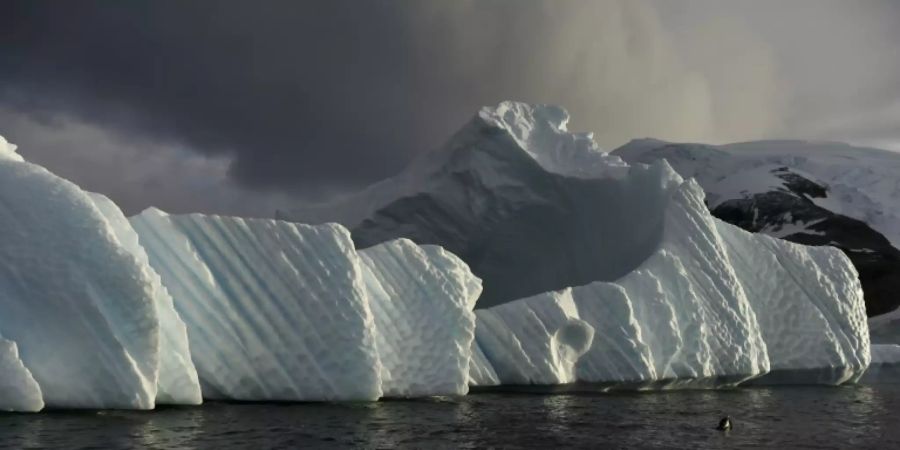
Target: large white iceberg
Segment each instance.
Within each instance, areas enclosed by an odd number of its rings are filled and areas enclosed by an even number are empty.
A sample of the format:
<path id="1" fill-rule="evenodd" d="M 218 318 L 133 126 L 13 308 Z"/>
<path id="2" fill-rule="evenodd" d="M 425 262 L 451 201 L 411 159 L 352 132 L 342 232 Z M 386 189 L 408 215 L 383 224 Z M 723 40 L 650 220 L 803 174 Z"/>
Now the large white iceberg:
<path id="1" fill-rule="evenodd" d="M 277 221 L 196 215 L 169 215 L 151 208 L 130 219 L 151 262 L 174 300 L 175 307 L 187 326 L 192 356 L 200 378 L 204 398 L 213 399 L 256 400 L 338 400 L 351 399 L 374 400 L 381 396 L 378 360 L 374 345 L 373 318 L 368 306 L 358 261 L 348 232 L 335 224 L 313 227 Z"/>
<path id="2" fill-rule="evenodd" d="M 357 254 L 347 230 L 335 224 L 308 226 L 279 221 L 198 215 L 170 215 L 152 208 L 130 219 L 153 266 L 158 271 L 187 327 L 193 357 L 206 398 L 242 400 L 373 400 L 385 396 L 401 397 L 466 393 L 475 318 L 471 310 L 480 291 L 480 282 L 459 259 L 437 247 L 420 247 L 407 240 L 391 241 Z"/>
<path id="3" fill-rule="evenodd" d="M 0 154 L 0 272 L 0 386 L 0 410 L 34 411 L 49 407 L 150 409 L 157 403 L 198 404 L 205 398 L 237 400 L 374 400 L 383 396 L 398 397 L 466 394 L 468 387 L 475 318 L 472 310 L 481 290 L 480 281 L 460 259 L 440 248 L 397 239 L 358 253 L 345 229 L 339 225 L 303 226 L 280 221 L 199 215 L 171 216 L 153 208 L 128 220 L 114 203 L 102 195 L 88 193 L 19 157 L 3 140 Z"/>
<path id="4" fill-rule="evenodd" d="M 153 409 L 157 392 L 159 328 L 149 278 L 133 256 L 121 248 L 107 222 L 86 192 L 39 166 L 23 161 L 4 140 L 0 139 L 0 333 L 4 338 L 4 379 L 9 370 L 18 370 L 18 379 L 27 380 L 15 360 L 15 354 L 40 388 L 41 399 L 48 407 Z M 36 409 L 32 393 L 24 409 Z M 2 397 L 0 405 L 9 405 L 9 398 Z M 33 385 L 24 380 L 23 385 L 31 389 Z"/>
<path id="5" fill-rule="evenodd" d="M 443 148 L 420 157 L 402 174 L 333 204 L 302 208 L 280 216 L 317 224 L 303 225 L 283 221 L 200 215 L 170 215 L 153 208 L 129 219 L 107 198 L 89 193 L 16 155 L 14 147 L 0 140 L 0 410 L 35 411 L 43 407 L 152 408 L 158 403 L 199 403 L 204 398 L 234 400 L 374 400 L 379 398 L 466 394 L 469 385 L 594 383 L 610 388 L 735 385 L 746 381 L 838 384 L 858 380 L 870 362 L 869 330 L 858 276 L 846 257 L 835 249 L 806 247 L 748 233 L 713 218 L 704 205 L 704 194 L 697 182 L 682 179 L 666 162 L 629 165 L 599 149 L 589 135 L 567 132 L 568 114 L 560 108 L 510 102 L 484 109 Z M 894 361 L 895 348 L 877 347 L 878 362 Z M 875 327 L 894 343 L 893 329 Z"/>
<path id="6" fill-rule="evenodd" d="M 798 246 L 747 233 L 713 218 L 704 204 L 704 193 L 696 182 L 682 179 L 666 162 L 630 165 L 599 150 L 588 135 L 567 132 L 568 115 L 561 108 L 506 102 L 495 108 L 485 108 L 443 147 L 418 158 L 400 175 L 330 204 L 309 206 L 279 213 L 280 217 L 312 222 L 334 220 L 351 227 L 354 240 L 362 248 L 403 236 L 421 244 L 439 244 L 461 257 L 483 281 L 485 293 L 477 305 L 476 346 L 470 376 L 473 384 L 517 383 L 554 384 L 581 381 L 616 384 L 620 386 L 731 385 L 763 376 L 762 382 L 814 382 L 837 384 L 857 379 L 869 363 L 869 342 L 862 294 L 855 270 L 839 251 Z"/>

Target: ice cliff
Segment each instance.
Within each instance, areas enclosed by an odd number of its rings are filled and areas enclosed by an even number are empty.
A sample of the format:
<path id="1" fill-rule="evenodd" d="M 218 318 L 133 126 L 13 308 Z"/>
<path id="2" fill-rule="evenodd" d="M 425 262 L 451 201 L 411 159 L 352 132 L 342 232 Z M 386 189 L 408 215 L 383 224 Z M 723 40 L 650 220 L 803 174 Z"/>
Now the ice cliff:
<path id="1" fill-rule="evenodd" d="M 471 341 L 474 333 L 473 303 L 480 292 L 480 282 L 459 259 L 438 248 L 420 247 L 404 239 L 390 242 L 357 253 L 346 229 L 336 224 L 312 226 L 269 220 L 193 215 L 172 216 L 151 208 L 130 220 L 186 324 L 194 359 L 205 398 L 239 400 L 374 400 L 384 396 L 457 395 L 466 393 Z"/>

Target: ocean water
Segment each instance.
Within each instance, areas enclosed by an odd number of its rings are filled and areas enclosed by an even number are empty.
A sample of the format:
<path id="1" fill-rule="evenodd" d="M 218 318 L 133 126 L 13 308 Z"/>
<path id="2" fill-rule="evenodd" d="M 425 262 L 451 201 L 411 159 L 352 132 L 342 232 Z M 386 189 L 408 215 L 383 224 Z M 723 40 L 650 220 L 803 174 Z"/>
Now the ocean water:
<path id="1" fill-rule="evenodd" d="M 288 448 L 675 448 L 706 449 L 737 448 L 812 448 L 819 449 L 900 448 L 900 385 L 835 387 L 758 387 L 727 390 L 630 393 L 571 392 L 563 393 L 504 392 L 478 392 L 465 397 L 369 403 L 325 404 L 259 404 L 209 403 L 200 407 L 165 408 L 150 412 L 107 411 L 97 412 L 52 411 L 38 414 L 0 414 L 0 445 L 4 448 L 185 448 L 247 449 Z M 725 433 L 714 429 L 721 416 L 731 415 L 735 429 Z"/>

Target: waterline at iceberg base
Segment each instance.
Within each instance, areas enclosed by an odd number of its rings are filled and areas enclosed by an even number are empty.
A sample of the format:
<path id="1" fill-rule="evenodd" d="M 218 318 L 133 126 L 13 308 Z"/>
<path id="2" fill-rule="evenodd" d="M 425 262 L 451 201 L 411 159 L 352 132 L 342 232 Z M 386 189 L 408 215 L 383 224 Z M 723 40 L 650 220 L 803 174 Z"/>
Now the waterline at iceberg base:
<path id="1" fill-rule="evenodd" d="M 603 388 L 725 387 L 748 382 L 842 384 L 860 379 L 870 362 L 869 334 L 860 284 L 850 262 L 839 250 L 801 246 L 746 232 L 711 217 L 698 184 L 677 175 L 665 162 L 629 165 L 599 150 L 589 135 L 566 131 L 567 114 L 560 108 L 508 102 L 483 110 L 444 147 L 419 157 L 406 172 L 341 201 L 279 213 L 281 220 L 167 214 L 154 208 L 127 219 L 113 203 L 22 159 L 11 144 L 0 143 L 0 410 L 37 411 L 43 408 L 153 408 L 158 404 L 198 404 L 202 399 L 233 400 L 335 401 L 467 394 L 469 386 L 590 384 Z"/>

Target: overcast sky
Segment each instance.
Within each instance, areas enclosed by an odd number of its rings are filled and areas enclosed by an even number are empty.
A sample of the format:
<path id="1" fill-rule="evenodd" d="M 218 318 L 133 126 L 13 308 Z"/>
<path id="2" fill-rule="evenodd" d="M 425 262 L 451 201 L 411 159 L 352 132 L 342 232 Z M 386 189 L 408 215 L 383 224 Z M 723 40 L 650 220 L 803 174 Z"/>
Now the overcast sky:
<path id="1" fill-rule="evenodd" d="M 271 217 L 275 208 L 328 198 L 398 173 L 413 156 L 438 146 L 482 106 L 508 99 L 564 105 L 574 117 L 570 128 L 594 132 L 600 145 L 610 150 L 636 136 L 713 143 L 769 138 L 837 140 L 900 149 L 900 3 L 887 0 L 657 0 L 504 0 L 138 1 L 4 1 L 0 7 L 0 134 L 17 145 L 24 156 L 89 189 L 105 193 L 132 214 L 152 204 L 173 212 L 196 211 Z"/>

